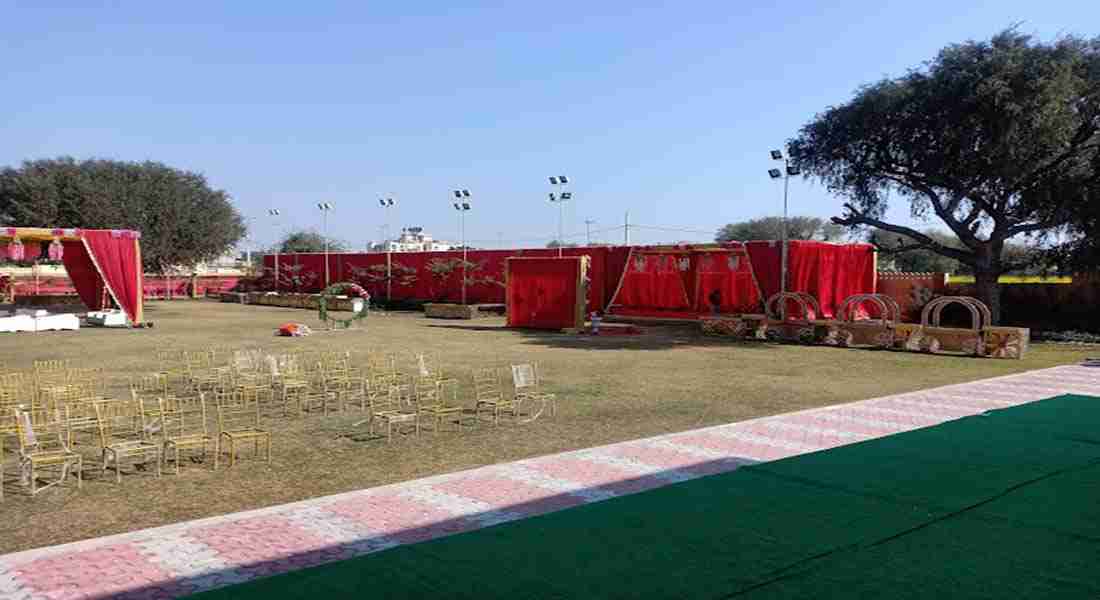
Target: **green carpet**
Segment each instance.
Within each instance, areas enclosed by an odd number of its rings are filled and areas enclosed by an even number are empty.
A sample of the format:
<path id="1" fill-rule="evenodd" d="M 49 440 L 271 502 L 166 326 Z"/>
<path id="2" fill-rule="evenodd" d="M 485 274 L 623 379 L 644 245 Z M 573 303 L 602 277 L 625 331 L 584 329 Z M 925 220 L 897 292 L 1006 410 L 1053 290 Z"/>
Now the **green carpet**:
<path id="1" fill-rule="evenodd" d="M 363 598 L 819 598 L 1098 598 L 1100 588 L 1100 398 L 1065 396 L 830 450 L 769 463 L 537 517 L 216 590 L 195 596 L 202 599 Z"/>

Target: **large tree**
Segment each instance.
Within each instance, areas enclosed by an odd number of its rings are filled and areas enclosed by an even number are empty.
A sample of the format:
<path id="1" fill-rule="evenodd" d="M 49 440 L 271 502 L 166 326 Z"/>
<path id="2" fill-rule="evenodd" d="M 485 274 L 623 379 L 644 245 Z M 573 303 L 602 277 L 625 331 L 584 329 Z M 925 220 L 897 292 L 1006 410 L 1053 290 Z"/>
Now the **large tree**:
<path id="1" fill-rule="evenodd" d="M 278 249 L 280 253 L 317 253 L 324 252 L 326 248 L 326 237 L 316 231 L 303 230 L 289 233 L 279 242 Z M 346 244 L 329 236 L 327 250 L 331 252 L 344 252 L 347 248 Z"/>
<path id="2" fill-rule="evenodd" d="M 83 160 L 63 158 L 27 161 L 20 166 L 0 168 L 0 224 L 14 226 L 113 229 L 132 229 L 142 232 L 142 257 L 146 270 L 163 271 L 176 266 L 188 266 L 223 255 L 245 236 L 245 227 L 241 216 L 232 205 L 226 192 L 211 188 L 202 175 L 172 168 L 157 162 L 127 162 L 108 160 Z"/>
<path id="3" fill-rule="evenodd" d="M 769 216 L 725 225 L 717 232 L 715 240 L 719 242 L 761 240 L 779 240 L 782 236 L 783 218 L 776 216 Z M 845 233 L 843 227 L 821 218 L 805 216 L 790 216 L 788 220 L 788 240 L 810 240 L 833 241 L 839 240 Z"/>
<path id="4" fill-rule="evenodd" d="M 1000 299 L 997 276 L 1022 266 L 1005 259 L 1006 242 L 1018 236 L 1037 236 L 1067 225 L 1073 206 L 1089 201 L 1087 190 L 1094 188 L 1100 174 L 1100 38 L 1086 39 L 1068 36 L 1047 44 L 1010 29 L 986 41 L 972 41 L 944 48 L 933 60 L 903 76 L 864 86 L 850 101 L 818 115 L 788 144 L 793 163 L 846 199 L 844 214 L 833 221 L 851 227 L 865 226 L 909 237 L 913 248 L 926 249 L 968 265 L 975 275 L 978 292 L 999 319 Z M 884 217 L 890 199 L 907 201 L 915 218 L 938 218 L 958 240 L 958 245 L 946 245 L 912 227 L 890 222 Z"/>

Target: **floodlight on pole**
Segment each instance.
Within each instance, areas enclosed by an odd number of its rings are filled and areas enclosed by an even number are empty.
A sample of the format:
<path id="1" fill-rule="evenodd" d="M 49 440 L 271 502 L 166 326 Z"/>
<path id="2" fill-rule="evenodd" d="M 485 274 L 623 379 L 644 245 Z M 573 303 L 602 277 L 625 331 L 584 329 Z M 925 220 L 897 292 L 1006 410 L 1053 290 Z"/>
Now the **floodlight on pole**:
<path id="1" fill-rule="evenodd" d="M 549 192 L 549 202 L 558 204 L 559 212 L 559 221 L 557 245 L 558 245 L 558 256 L 563 257 L 564 231 L 564 203 L 572 199 L 572 193 L 566 190 L 569 180 L 567 176 L 563 175 L 557 176 L 548 176 L 549 183 L 559 192 Z"/>
<path id="2" fill-rule="evenodd" d="M 788 256 L 788 214 L 789 178 L 800 174 L 800 167 L 791 165 L 789 159 L 785 157 L 780 150 L 770 150 L 771 159 L 778 161 L 783 160 L 785 169 L 781 170 L 776 168 L 769 169 L 768 173 L 771 179 L 784 179 L 782 232 L 781 237 L 781 292 L 787 292 Z M 786 319 L 786 302 L 780 302 L 780 317 Z"/>
<path id="3" fill-rule="evenodd" d="M 389 238 L 390 224 L 390 210 L 396 203 L 393 197 L 378 198 L 380 205 L 385 211 L 385 223 L 383 231 L 383 242 L 386 252 L 386 296 L 387 302 L 391 301 L 392 293 L 392 273 L 391 246 Z"/>
<path id="4" fill-rule="evenodd" d="M 279 289 L 279 240 L 276 238 L 274 249 L 274 291 L 277 293 Z M 268 216 L 271 217 L 277 234 L 278 230 L 278 217 L 281 216 L 281 212 L 278 208 L 268 209 Z"/>
<path id="5" fill-rule="evenodd" d="M 467 189 L 453 190 L 454 195 L 459 201 L 451 203 L 459 214 L 460 228 L 460 234 L 462 249 L 462 265 L 463 269 L 461 291 L 461 301 L 464 306 L 467 300 L 466 285 L 467 287 L 467 247 L 465 239 L 465 213 L 472 209 L 471 194 Z"/>
<path id="6" fill-rule="evenodd" d="M 323 228 L 323 245 L 324 251 L 323 253 L 325 265 L 324 274 L 325 272 L 325 288 L 329 287 L 330 283 L 329 248 L 329 242 L 327 230 L 328 214 L 335 206 L 331 203 L 325 202 L 317 203 L 318 209 L 322 212 Z"/>

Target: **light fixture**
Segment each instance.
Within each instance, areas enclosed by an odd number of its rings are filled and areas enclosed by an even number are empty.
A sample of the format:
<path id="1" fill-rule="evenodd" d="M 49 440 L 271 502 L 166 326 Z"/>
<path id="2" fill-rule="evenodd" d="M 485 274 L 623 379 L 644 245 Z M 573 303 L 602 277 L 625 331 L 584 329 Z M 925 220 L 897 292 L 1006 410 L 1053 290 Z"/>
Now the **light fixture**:
<path id="1" fill-rule="evenodd" d="M 462 210 L 463 210 L 467 211 L 471 209 L 471 206 L 469 202 L 463 202 L 461 206 L 462 206 Z"/>
<path id="2" fill-rule="evenodd" d="M 561 196 L 561 200 L 566 201 L 571 200 L 571 192 L 562 192 Z"/>
<path id="3" fill-rule="evenodd" d="M 271 216 L 278 216 L 281 214 L 279 209 L 269 209 L 268 211 L 268 215 Z"/>
<path id="4" fill-rule="evenodd" d="M 781 160 L 783 159 L 783 155 L 781 151 L 779 150 L 771 150 L 770 153 L 772 159 L 777 160 Z"/>
<path id="5" fill-rule="evenodd" d="M 551 185 L 558 185 L 559 183 L 558 178 L 554 176 L 551 176 L 548 178 Z"/>
<path id="6" fill-rule="evenodd" d="M 782 172 L 778 169 L 776 169 L 772 168 L 774 169 L 769 169 L 768 172 L 769 176 L 774 179 L 778 179 L 782 176 Z"/>
<path id="7" fill-rule="evenodd" d="M 569 183 L 569 181 L 567 177 L 561 174 L 558 178 L 561 184 L 564 185 Z"/>
<path id="8" fill-rule="evenodd" d="M 457 202 L 453 203 L 453 205 L 456 210 L 461 210 L 461 207 L 459 203 Z"/>
<path id="9" fill-rule="evenodd" d="M 550 202 L 554 202 L 558 199 L 557 198 L 554 192 L 550 192 L 549 195 L 549 200 Z"/>
<path id="10" fill-rule="evenodd" d="M 323 211 L 328 211 L 333 209 L 334 208 L 332 203 L 322 202 L 324 203 L 318 203 L 318 208 Z"/>
<path id="11" fill-rule="evenodd" d="M 786 169 L 788 175 L 799 175 L 800 173 L 800 168 L 796 166 L 794 166 L 788 165 Z"/>
<path id="12" fill-rule="evenodd" d="M 455 197 L 461 199 L 462 197 L 462 191 L 460 190 L 454 190 L 453 193 Z"/>
<path id="13" fill-rule="evenodd" d="M 470 191 L 466 189 L 462 189 L 461 192 L 463 197 L 467 198 L 471 197 Z"/>

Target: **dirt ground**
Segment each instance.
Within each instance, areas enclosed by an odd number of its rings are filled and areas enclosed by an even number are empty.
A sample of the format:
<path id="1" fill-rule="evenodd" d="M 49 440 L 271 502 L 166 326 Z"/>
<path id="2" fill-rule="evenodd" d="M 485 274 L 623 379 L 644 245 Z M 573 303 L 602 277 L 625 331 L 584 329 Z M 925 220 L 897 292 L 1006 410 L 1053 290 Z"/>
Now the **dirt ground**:
<path id="1" fill-rule="evenodd" d="M 1087 351 L 1037 343 L 1023 361 L 978 359 L 889 352 L 731 342 L 706 338 L 689 329 L 648 327 L 638 336 L 583 337 L 505 329 L 501 317 L 462 322 L 429 320 L 416 313 L 371 314 L 362 330 L 324 333 L 297 339 L 273 337 L 276 326 L 292 320 L 318 326 L 315 313 L 303 310 L 221 304 L 207 300 L 149 304 L 146 315 L 156 328 L 139 330 L 88 329 L 64 333 L 0 335 L 0 369 L 29 369 L 34 359 L 72 359 L 77 366 L 101 366 L 122 383 L 127 376 L 157 369 L 156 349 L 251 348 L 349 349 L 358 355 L 369 348 L 391 351 L 431 351 L 438 354 L 445 369 L 466 382 L 474 368 L 532 360 L 541 364 L 548 390 L 558 393 L 558 416 L 520 425 L 487 426 L 404 437 L 391 443 L 367 437 L 361 412 L 268 421 L 275 442 L 271 466 L 246 458 L 234 467 L 213 472 L 205 465 L 188 463 L 180 477 L 166 473 L 160 480 L 139 472 L 125 473 L 121 484 L 92 470 L 82 490 L 54 488 L 31 499 L 9 480 L 0 510 L 0 552 L 9 552 L 254 508 L 556 452 L 1080 361 Z M 94 462 L 94 448 L 79 447 Z"/>

